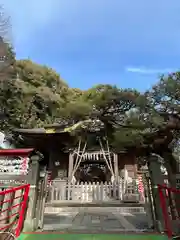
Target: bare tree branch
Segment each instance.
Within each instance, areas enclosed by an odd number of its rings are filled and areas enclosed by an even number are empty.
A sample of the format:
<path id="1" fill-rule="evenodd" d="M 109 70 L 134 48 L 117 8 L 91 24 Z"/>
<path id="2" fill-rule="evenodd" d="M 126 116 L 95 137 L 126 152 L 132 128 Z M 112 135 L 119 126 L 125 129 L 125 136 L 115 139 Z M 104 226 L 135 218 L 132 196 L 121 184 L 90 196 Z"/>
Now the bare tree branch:
<path id="1" fill-rule="evenodd" d="M 1 80 L 4 74 L 4 76 L 7 74 L 9 69 L 7 69 L 11 66 L 12 62 L 10 51 L 10 50 L 12 46 L 12 32 L 11 21 L 10 16 L 6 15 L 5 12 L 5 11 L 2 5 L 0 5 L 0 76 Z"/>
<path id="2" fill-rule="evenodd" d="M 0 5 L 0 35 L 4 42 L 10 44 L 11 46 L 12 42 L 12 37 L 11 35 L 12 31 L 11 20 L 10 16 L 6 15 L 5 11 L 2 5 Z"/>
<path id="3" fill-rule="evenodd" d="M 13 79 L 16 74 L 15 73 L 14 68 L 15 58 L 14 54 L 12 50 L 12 32 L 11 21 L 10 16 L 6 15 L 4 8 L 1 4 L 0 7 L 0 93 L 1 91 L 0 98 L 0 117 L 1 121 L 6 118 L 6 116 L 4 106 L 2 99 L 4 89 L 8 88 L 7 84 L 9 79 Z"/>

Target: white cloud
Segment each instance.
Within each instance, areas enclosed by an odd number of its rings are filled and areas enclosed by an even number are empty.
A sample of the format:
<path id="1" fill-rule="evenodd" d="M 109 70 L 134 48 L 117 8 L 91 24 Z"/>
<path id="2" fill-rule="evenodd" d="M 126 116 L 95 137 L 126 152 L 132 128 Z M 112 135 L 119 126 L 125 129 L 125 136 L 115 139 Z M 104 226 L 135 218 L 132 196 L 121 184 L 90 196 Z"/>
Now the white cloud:
<path id="1" fill-rule="evenodd" d="M 172 69 L 165 69 L 167 68 L 163 69 L 154 69 L 143 67 L 127 67 L 124 69 L 128 72 L 142 74 L 155 74 L 166 73 L 176 71 Z"/>

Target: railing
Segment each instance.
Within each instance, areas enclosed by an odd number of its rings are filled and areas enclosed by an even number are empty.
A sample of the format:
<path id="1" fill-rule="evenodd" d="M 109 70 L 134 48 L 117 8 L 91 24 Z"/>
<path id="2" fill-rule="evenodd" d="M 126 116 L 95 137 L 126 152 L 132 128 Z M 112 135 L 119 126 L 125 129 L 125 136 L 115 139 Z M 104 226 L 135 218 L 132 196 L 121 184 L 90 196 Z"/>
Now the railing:
<path id="1" fill-rule="evenodd" d="M 3 240 L 2 235 L 4 235 L 8 232 L 13 236 L 17 237 L 19 236 L 22 229 L 25 216 L 26 208 L 27 204 L 30 185 L 26 184 L 21 186 L 16 187 L 12 187 L 8 189 L 1 191 L 0 192 L 0 235 Z"/>
<path id="2" fill-rule="evenodd" d="M 118 200 L 122 201 L 139 202 L 141 198 L 141 193 L 139 192 L 138 183 L 137 181 L 133 181 L 130 183 L 125 182 L 122 180 L 113 183 L 111 182 L 100 182 L 102 183 L 96 182 L 89 183 L 85 182 L 69 183 L 68 181 L 58 180 L 54 180 L 51 184 L 49 191 L 48 201 L 50 202 L 57 201 L 75 201 L 86 202 L 111 201 Z"/>
<path id="3" fill-rule="evenodd" d="M 164 230 L 167 234 L 169 238 L 176 236 L 180 237 L 180 190 L 168 187 L 167 185 L 158 185 L 158 189 L 160 198 L 161 206 L 163 215 L 164 223 L 164 227 L 163 225 Z"/>

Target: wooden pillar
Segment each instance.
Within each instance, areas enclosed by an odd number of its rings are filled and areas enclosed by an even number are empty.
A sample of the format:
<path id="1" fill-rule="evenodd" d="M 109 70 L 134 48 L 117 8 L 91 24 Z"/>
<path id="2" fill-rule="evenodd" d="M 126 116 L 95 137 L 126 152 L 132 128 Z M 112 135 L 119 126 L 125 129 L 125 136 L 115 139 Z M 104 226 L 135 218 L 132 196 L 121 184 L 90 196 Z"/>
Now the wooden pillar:
<path id="1" fill-rule="evenodd" d="M 52 172 L 54 167 L 54 162 L 55 160 L 53 154 L 53 150 L 51 147 L 49 150 L 49 157 L 48 166 L 47 170 Z"/>
<path id="2" fill-rule="evenodd" d="M 68 178 L 71 182 L 73 175 L 72 177 L 73 168 L 74 162 L 73 164 L 74 160 L 72 153 L 69 153 L 69 159 L 68 172 Z"/>
<path id="3" fill-rule="evenodd" d="M 118 155 L 117 154 L 113 154 L 114 166 L 115 180 L 116 181 L 118 181 L 118 173 L 119 175 L 118 166 Z"/>

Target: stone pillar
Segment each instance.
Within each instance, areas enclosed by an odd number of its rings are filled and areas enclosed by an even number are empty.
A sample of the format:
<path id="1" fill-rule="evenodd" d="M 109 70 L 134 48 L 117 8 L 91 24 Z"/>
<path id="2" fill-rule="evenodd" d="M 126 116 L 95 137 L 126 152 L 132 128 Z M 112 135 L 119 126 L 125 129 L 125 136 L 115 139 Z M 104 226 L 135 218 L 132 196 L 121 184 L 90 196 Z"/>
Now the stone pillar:
<path id="1" fill-rule="evenodd" d="M 158 157 L 159 156 L 151 155 L 148 160 L 148 164 L 150 177 L 152 186 L 152 192 L 154 204 L 155 214 L 156 220 L 154 224 L 156 229 L 160 232 L 164 231 L 164 222 L 162 210 L 160 206 L 161 206 L 160 199 L 159 195 L 158 188 L 157 184 L 164 184 L 164 178 L 162 173 L 161 172 L 161 164 Z"/>
<path id="2" fill-rule="evenodd" d="M 69 153 L 69 160 L 68 173 L 68 180 L 71 181 L 72 181 L 72 177 L 74 176 L 72 176 L 73 166 L 73 157 L 72 153 Z"/>
<path id="3" fill-rule="evenodd" d="M 28 182 L 29 182 L 31 186 L 30 187 L 29 198 L 27 211 L 26 218 L 24 224 L 24 231 L 34 231 L 36 228 L 35 224 L 36 216 L 36 210 L 37 198 L 38 182 L 40 173 L 39 172 L 39 163 L 40 157 L 37 155 L 35 155 L 31 157 L 31 167 L 28 176 Z"/>
<path id="4" fill-rule="evenodd" d="M 151 193 L 151 184 L 150 180 L 149 173 L 147 173 L 144 175 L 145 191 L 145 207 L 146 213 L 148 224 L 149 229 L 152 229 L 156 220 L 155 215 L 153 201 L 153 197 Z"/>
<path id="5" fill-rule="evenodd" d="M 118 168 L 118 158 L 117 154 L 113 154 L 114 162 L 114 167 L 115 179 L 116 183 L 118 180 L 119 173 Z"/>

